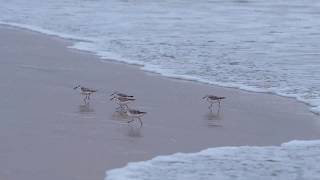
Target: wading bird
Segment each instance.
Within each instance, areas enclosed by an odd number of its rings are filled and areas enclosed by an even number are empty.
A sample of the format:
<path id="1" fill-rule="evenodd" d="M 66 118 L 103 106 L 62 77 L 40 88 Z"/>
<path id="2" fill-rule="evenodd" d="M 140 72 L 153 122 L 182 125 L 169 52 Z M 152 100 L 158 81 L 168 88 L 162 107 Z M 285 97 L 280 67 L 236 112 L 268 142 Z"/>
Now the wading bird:
<path id="1" fill-rule="evenodd" d="M 143 112 L 138 110 L 133 109 L 129 109 L 129 107 L 126 111 L 126 113 L 131 119 L 131 120 L 127 122 L 129 123 L 135 120 L 136 119 L 138 119 L 140 123 L 140 127 L 144 126 L 143 125 L 143 121 L 142 123 L 141 117 L 145 115 L 147 112 Z"/>
<path id="2" fill-rule="evenodd" d="M 89 101 L 90 99 L 91 94 L 95 93 L 96 91 L 97 93 L 97 90 L 84 87 L 80 85 L 77 86 L 72 89 L 77 90 L 79 90 L 81 95 L 84 96 L 84 99 L 83 99 L 86 104 L 88 99 Z"/>
<path id="3" fill-rule="evenodd" d="M 213 109 L 213 105 L 214 103 L 218 103 L 218 114 L 220 111 L 221 101 L 227 97 L 222 97 L 211 95 L 207 95 L 202 98 L 203 99 L 204 99 L 210 104 L 208 108 L 209 108 L 212 113 Z"/>
<path id="4" fill-rule="evenodd" d="M 135 99 L 129 96 L 126 97 L 114 95 L 110 100 L 115 102 L 120 106 L 118 107 L 121 111 L 125 112 L 127 108 L 128 110 L 128 107 L 129 109 L 128 104 L 131 102 L 135 101 Z"/>

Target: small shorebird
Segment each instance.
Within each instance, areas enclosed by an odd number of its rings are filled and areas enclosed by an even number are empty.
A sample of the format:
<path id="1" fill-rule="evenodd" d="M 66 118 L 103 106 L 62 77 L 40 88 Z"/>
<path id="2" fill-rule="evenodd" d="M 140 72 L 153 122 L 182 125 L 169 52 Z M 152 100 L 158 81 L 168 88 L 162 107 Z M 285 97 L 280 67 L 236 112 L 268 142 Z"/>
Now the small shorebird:
<path id="1" fill-rule="evenodd" d="M 97 92 L 97 90 L 84 87 L 80 85 L 77 86 L 72 89 L 77 90 L 77 89 L 80 90 L 80 94 L 84 96 L 84 99 L 83 99 L 86 104 L 87 100 L 90 100 L 90 95 L 96 92 Z"/>
<path id="2" fill-rule="evenodd" d="M 118 96 L 114 96 L 109 100 L 114 101 L 118 104 L 120 109 L 123 111 L 124 111 L 129 108 L 128 105 L 131 102 L 135 101 L 135 99 L 131 97 L 127 96 L 127 97 Z"/>
<path id="3" fill-rule="evenodd" d="M 222 97 L 211 95 L 207 95 L 205 96 L 201 99 L 205 99 L 210 104 L 208 108 L 212 111 L 211 112 L 213 111 L 213 105 L 214 103 L 218 103 L 219 104 L 218 113 L 220 112 L 221 100 L 225 99 L 227 97 Z"/>
<path id="4" fill-rule="evenodd" d="M 133 109 L 129 109 L 129 107 L 126 111 L 126 113 L 129 117 L 133 118 L 129 121 L 127 122 L 129 123 L 135 120 L 136 119 L 138 119 L 140 123 L 141 126 L 140 127 L 144 126 L 143 125 L 143 121 L 142 123 L 141 117 L 145 115 L 147 112 L 143 112 L 138 110 Z"/>

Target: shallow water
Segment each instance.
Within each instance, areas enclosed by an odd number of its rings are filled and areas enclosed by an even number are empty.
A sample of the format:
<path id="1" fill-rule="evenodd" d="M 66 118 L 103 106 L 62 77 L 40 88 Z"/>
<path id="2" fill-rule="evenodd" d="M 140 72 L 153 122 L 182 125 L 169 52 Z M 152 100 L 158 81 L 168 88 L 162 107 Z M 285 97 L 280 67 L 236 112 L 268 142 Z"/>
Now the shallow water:
<path id="1" fill-rule="evenodd" d="M 197 153 L 187 154 L 179 153 L 167 156 L 159 156 L 151 160 L 133 163 L 129 163 L 126 167 L 107 171 L 105 180 L 194 180 L 257 180 L 291 180 L 295 179 L 300 180 L 318 180 L 320 176 L 320 141 L 293 141 L 279 146 L 257 147 L 229 147 L 211 148 Z"/>
<path id="2" fill-rule="evenodd" d="M 32 0 L 26 1 L 14 0 L 8 1 L 0 0 L 0 22 L 10 24 L 64 37 L 81 40 L 76 42 L 72 47 L 93 52 L 105 58 L 137 64 L 144 65 L 143 69 L 159 73 L 166 76 L 183 78 L 220 85 L 240 88 L 253 91 L 278 93 L 277 94 L 296 98 L 309 104 L 313 112 L 320 112 L 320 0 L 293 0 L 289 1 L 281 0 L 260 1 L 242 0 L 202 0 L 198 1 L 184 0 L 111 0 L 107 1 L 97 0 Z"/>

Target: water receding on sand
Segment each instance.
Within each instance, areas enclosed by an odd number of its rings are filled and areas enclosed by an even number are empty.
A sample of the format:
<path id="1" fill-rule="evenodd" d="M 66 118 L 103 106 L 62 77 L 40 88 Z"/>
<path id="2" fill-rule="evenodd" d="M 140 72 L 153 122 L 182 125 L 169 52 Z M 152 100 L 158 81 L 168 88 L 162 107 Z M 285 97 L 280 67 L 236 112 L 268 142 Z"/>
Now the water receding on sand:
<path id="1" fill-rule="evenodd" d="M 129 163 L 126 167 L 107 171 L 105 180 L 121 180 L 123 179 L 130 180 L 208 180 L 216 179 L 223 180 L 246 180 L 250 179 L 269 180 L 269 179 L 278 180 L 288 179 L 315 180 L 319 178 L 320 174 L 320 164 L 318 163 L 320 159 L 320 141 L 294 141 L 278 146 L 256 147 L 242 146 L 244 147 L 227 147 L 211 148 L 197 153 L 187 154 L 179 153 L 167 156 L 159 156 L 151 160 L 133 163 Z"/>
<path id="2" fill-rule="evenodd" d="M 269 1 L 210 1 L 206 0 L 196 1 L 180 0 L 170 1 L 79 1 L 73 0 L 67 1 L 59 0 L 39 1 L 41 0 L 21 1 L 17 0 L 7 1 L 0 0 L 0 21 L 5 24 L 9 24 L 35 30 L 48 34 L 52 34 L 75 40 L 74 48 L 93 52 L 104 58 L 135 64 L 142 65 L 144 70 L 156 72 L 166 76 L 194 80 L 214 84 L 261 92 L 271 92 L 284 96 L 293 97 L 310 105 L 313 112 L 320 112 L 320 66 L 319 62 L 320 36 L 319 30 L 320 26 L 320 2 L 316 0 L 299 1 L 295 0 L 290 2 L 273 0 Z"/>

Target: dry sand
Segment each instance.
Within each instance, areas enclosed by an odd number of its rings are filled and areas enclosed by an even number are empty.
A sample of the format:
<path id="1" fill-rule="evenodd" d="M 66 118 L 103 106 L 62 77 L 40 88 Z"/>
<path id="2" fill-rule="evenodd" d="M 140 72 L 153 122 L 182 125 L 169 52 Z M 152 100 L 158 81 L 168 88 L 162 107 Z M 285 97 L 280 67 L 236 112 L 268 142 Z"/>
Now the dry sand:
<path id="1" fill-rule="evenodd" d="M 195 152 L 209 147 L 239 145 L 275 145 L 295 139 L 320 139 L 320 117 L 309 112 L 305 105 L 294 100 L 269 94 L 255 93 L 185 81 L 165 78 L 155 74 L 143 72 L 137 67 L 114 62 L 105 63 L 93 55 L 68 48 L 71 42 L 56 37 L 52 37 L 30 31 L 3 26 L 0 29 L 0 87 L 1 91 L 0 106 L 0 180 L 16 180 L 20 179 L 35 180 L 102 180 L 107 169 L 124 166 L 127 162 L 145 160 L 158 155 L 169 154 L 177 152 Z M 143 119 L 144 125 L 142 129 L 134 128 L 135 124 L 128 126 L 119 114 L 115 113 L 115 104 L 108 100 L 108 96 L 114 89 L 134 95 L 138 100 L 131 106 L 149 112 Z M 222 111 L 220 116 L 210 115 L 206 103 L 200 99 L 206 94 L 214 94 L 228 97 L 222 104 Z M 90 106 L 84 106 L 79 94 L 71 88 L 80 83 L 89 87 L 96 88 L 100 91 L 92 97 Z"/>

